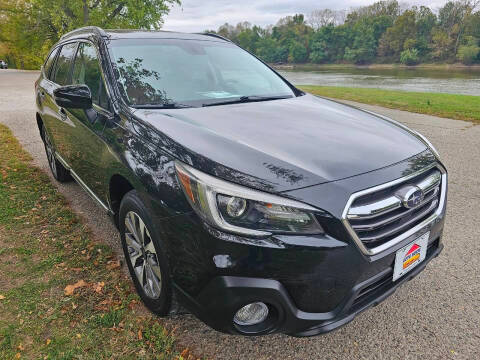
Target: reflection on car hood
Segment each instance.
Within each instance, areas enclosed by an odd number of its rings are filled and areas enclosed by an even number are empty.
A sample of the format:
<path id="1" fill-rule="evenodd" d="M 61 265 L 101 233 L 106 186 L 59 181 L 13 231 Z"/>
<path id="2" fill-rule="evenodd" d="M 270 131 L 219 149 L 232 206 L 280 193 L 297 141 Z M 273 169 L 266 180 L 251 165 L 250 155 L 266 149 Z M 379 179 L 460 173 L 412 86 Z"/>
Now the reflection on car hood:
<path id="1" fill-rule="evenodd" d="M 425 144 L 406 130 L 393 123 L 355 108 L 310 95 L 290 99 L 200 108 L 165 110 L 136 110 L 134 114 L 158 130 L 156 141 L 160 147 L 201 170 L 234 182 L 273 192 L 279 192 L 342 179 L 375 170 L 404 160 L 426 150 Z"/>

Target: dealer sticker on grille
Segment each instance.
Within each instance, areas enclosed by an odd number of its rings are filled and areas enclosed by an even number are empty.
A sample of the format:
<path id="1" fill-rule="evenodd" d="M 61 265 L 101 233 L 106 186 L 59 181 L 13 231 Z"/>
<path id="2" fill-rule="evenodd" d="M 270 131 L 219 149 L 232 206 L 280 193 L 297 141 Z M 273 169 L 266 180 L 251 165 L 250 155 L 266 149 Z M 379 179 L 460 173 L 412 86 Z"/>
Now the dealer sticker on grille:
<path id="1" fill-rule="evenodd" d="M 413 242 L 408 245 L 397 251 L 395 261 L 393 277 L 393 281 L 395 281 L 413 269 L 425 259 L 427 251 L 428 243 L 430 232 L 427 233 L 418 238 Z"/>

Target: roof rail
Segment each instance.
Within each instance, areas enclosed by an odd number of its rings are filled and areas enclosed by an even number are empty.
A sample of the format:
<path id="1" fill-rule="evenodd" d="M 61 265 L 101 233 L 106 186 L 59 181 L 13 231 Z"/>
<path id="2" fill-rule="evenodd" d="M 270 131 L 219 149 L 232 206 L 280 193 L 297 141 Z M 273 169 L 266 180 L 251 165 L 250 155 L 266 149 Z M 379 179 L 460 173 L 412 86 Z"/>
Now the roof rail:
<path id="1" fill-rule="evenodd" d="M 227 38 L 222 36 L 215 33 L 198 33 L 196 34 L 203 35 L 213 37 L 221 39 L 225 41 L 232 42 L 231 40 Z"/>
<path id="2" fill-rule="evenodd" d="M 102 28 L 95 26 L 86 26 L 88 27 L 84 27 L 76 29 L 65 34 L 59 39 L 62 40 L 66 38 L 77 34 L 86 33 L 90 32 L 103 37 L 108 35 L 107 34 Z"/>

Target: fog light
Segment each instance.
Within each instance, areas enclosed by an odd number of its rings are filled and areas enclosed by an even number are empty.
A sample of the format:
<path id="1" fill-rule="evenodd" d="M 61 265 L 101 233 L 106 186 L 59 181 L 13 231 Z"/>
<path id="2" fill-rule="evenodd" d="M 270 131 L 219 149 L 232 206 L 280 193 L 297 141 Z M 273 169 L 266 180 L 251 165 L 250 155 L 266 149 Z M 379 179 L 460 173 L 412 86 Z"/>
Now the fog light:
<path id="1" fill-rule="evenodd" d="M 244 326 L 256 325 L 262 322 L 267 318 L 269 311 L 267 305 L 261 302 L 256 302 L 247 305 L 238 310 L 234 317 L 234 321 L 237 325 Z"/>

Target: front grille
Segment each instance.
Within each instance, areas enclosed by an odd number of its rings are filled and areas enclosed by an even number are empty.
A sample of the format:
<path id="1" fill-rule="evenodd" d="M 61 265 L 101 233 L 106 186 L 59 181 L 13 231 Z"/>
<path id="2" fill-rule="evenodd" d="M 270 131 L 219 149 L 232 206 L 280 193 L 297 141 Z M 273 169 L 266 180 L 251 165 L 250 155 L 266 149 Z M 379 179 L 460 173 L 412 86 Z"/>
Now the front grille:
<path id="1" fill-rule="evenodd" d="M 436 168 L 432 168 L 414 177 L 376 191 L 367 192 L 360 196 L 355 198 L 347 212 L 347 219 L 350 226 L 364 246 L 368 249 L 375 248 L 392 240 L 411 228 L 416 226 L 436 212 L 441 201 L 442 172 Z M 403 198 L 407 197 L 408 190 L 412 191 L 422 189 L 423 197 L 418 204 L 410 203 L 406 204 Z"/>

